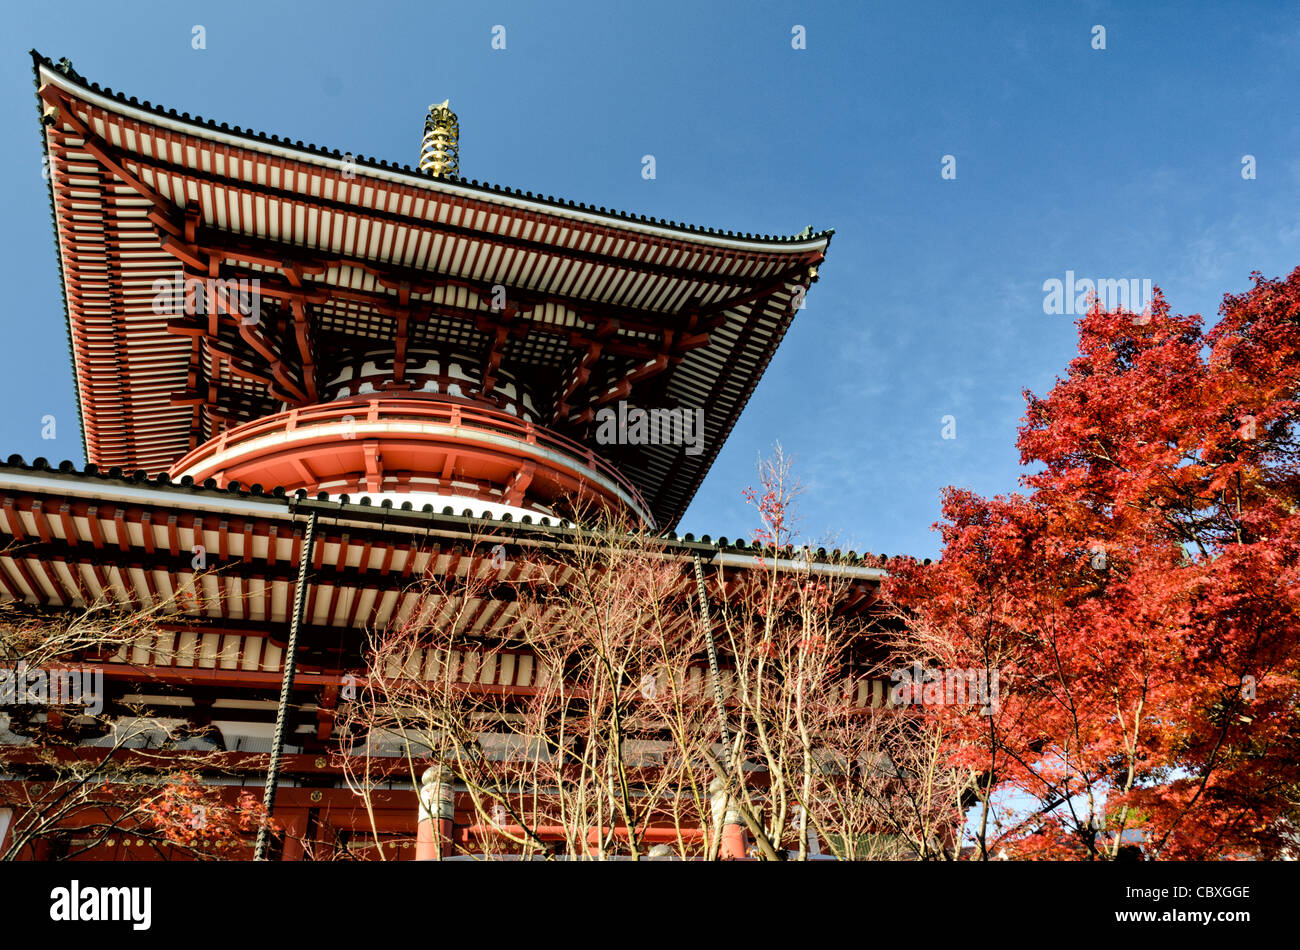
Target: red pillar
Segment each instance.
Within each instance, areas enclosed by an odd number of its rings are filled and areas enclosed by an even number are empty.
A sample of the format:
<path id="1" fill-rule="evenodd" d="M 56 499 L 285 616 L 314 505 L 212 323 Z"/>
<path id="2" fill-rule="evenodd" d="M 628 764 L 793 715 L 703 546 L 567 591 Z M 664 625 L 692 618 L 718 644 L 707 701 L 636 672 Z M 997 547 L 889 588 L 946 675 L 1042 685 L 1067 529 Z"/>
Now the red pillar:
<path id="1" fill-rule="evenodd" d="M 28 846 L 30 850 L 31 856 L 30 860 L 38 862 L 48 862 L 52 860 L 53 848 L 52 843 L 48 837 L 38 837 L 31 841 Z"/>
<path id="2" fill-rule="evenodd" d="M 307 822 L 307 809 L 295 808 L 281 815 L 284 830 L 283 845 L 280 861 L 303 861 L 304 852 L 302 838 L 305 833 Z"/>
<path id="3" fill-rule="evenodd" d="M 452 844 L 454 809 L 454 777 L 447 767 L 434 766 L 427 769 L 423 775 L 420 789 L 415 860 L 437 860 L 452 855 Z"/>

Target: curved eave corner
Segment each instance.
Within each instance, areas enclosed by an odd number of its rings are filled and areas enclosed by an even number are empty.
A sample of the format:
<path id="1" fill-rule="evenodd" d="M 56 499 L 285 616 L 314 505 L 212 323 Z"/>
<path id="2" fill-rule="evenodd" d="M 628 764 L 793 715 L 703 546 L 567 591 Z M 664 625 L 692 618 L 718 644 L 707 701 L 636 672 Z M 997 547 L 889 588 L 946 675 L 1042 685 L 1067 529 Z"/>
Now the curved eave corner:
<path id="1" fill-rule="evenodd" d="M 89 454 L 79 377 L 77 372 L 75 351 L 70 310 L 68 304 L 68 291 L 58 227 L 57 208 L 52 167 L 43 117 L 43 104 L 38 94 L 36 98 L 36 110 L 49 199 L 50 221 L 55 247 L 70 370 L 74 388 L 74 401 L 76 406 L 78 426 L 81 436 L 83 458 L 89 460 Z M 34 49 L 30 51 L 34 60 L 33 71 L 35 88 L 39 89 L 41 85 L 41 65 L 46 64 L 51 69 L 56 69 Z"/>

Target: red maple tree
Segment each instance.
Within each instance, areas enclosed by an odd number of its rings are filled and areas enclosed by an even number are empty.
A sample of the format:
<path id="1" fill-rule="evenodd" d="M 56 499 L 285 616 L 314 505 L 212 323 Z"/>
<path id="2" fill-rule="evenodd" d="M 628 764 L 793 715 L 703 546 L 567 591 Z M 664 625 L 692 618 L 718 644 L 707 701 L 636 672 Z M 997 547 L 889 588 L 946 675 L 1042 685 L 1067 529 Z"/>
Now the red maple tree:
<path id="1" fill-rule="evenodd" d="M 977 856 L 1115 858 L 1133 845 L 1152 858 L 1275 857 L 1295 847 L 1300 764 L 1300 440 L 1300 267 L 1283 280 L 1252 274 L 1251 290 L 1225 297 L 1218 322 L 1207 331 L 1199 315 L 1174 315 L 1158 290 L 1149 312 L 1091 310 L 1079 320 L 1079 354 L 1046 397 L 1025 393 L 1028 407 L 1018 438 L 1026 493 L 988 499 L 950 488 L 943 497 L 942 557 L 936 564 L 892 564 L 887 593 L 907 626 L 902 650 L 941 666 L 997 668 L 1001 699 L 993 715 L 973 715 L 968 707 L 937 705 L 927 713 L 947 719 L 948 757 L 978 775 L 974 837 Z"/>
<path id="2" fill-rule="evenodd" d="M 236 801 L 229 803 L 192 773 L 184 773 L 161 787 L 159 791 L 144 802 L 142 808 L 149 824 L 162 833 L 166 840 L 196 854 L 220 855 L 248 847 L 252 836 L 266 823 L 277 834 L 281 829 L 276 821 L 268 816 L 262 802 L 246 789 L 240 791 Z"/>

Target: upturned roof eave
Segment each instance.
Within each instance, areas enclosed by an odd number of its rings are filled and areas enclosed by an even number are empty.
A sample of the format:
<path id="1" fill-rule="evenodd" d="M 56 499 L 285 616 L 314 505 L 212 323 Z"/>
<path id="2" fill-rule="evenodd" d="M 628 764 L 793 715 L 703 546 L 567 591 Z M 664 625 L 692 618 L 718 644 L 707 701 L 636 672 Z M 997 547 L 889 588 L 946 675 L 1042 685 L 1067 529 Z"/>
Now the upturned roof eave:
<path id="1" fill-rule="evenodd" d="M 463 178 L 436 179 L 403 164 L 353 155 L 350 161 L 339 151 L 222 123 L 137 100 L 85 79 L 74 70 L 66 73 L 33 48 L 32 52 L 38 87 L 43 78 L 61 88 L 119 112 L 217 142 L 252 148 L 273 156 L 289 157 L 340 170 L 366 168 L 369 174 L 398 183 L 461 197 L 493 200 L 528 211 L 563 215 L 569 219 L 673 239 L 690 241 L 722 249 L 793 253 L 826 249 L 835 231 L 831 229 L 795 236 L 755 235 L 690 225 L 594 206 Z"/>
<path id="2" fill-rule="evenodd" d="M 42 114 L 44 105 L 38 95 L 36 102 L 36 108 L 50 209 L 51 227 L 54 239 L 67 342 L 70 370 L 74 387 L 74 398 L 77 413 L 78 429 L 81 435 L 83 458 L 90 460 L 79 375 L 77 371 L 71 314 L 68 303 L 67 285 L 62 246 L 59 237 L 57 204 L 53 175 L 49 173 L 52 165 Z M 49 62 L 32 49 L 34 84 L 39 90 L 41 83 L 41 66 Z"/>

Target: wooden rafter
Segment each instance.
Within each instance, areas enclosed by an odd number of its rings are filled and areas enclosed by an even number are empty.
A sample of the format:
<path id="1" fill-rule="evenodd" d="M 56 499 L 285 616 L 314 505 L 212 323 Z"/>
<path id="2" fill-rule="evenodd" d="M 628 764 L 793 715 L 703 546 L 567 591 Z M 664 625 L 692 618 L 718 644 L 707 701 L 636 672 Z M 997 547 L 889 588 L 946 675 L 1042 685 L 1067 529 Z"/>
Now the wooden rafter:
<path id="1" fill-rule="evenodd" d="M 293 316 L 294 330 L 302 366 L 302 375 L 308 401 L 315 402 L 319 399 L 318 391 L 317 370 L 311 340 L 311 329 L 304 300 L 299 296 L 290 296 L 289 301 Z M 303 288 L 303 268 L 293 263 L 282 263 L 282 270 L 288 283 L 297 290 Z"/>

